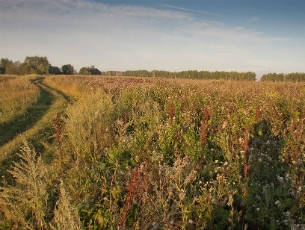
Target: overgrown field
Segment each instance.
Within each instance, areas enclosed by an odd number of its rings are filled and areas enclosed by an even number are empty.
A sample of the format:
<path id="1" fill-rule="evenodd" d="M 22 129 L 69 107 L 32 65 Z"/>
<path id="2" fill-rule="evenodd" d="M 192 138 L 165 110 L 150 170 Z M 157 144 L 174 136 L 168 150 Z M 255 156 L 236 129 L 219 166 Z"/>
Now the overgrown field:
<path id="1" fill-rule="evenodd" d="M 305 223 L 305 83 L 286 83 L 178 80 L 146 78 L 58 76 L 45 78 L 43 84 L 67 98 L 73 98 L 68 106 L 60 107 L 50 120 L 54 124 L 48 140 L 42 139 L 44 148 L 39 151 L 34 149 L 37 139 L 26 141 L 10 169 L 2 173 L 0 192 L 0 229 L 108 229 L 291 229 Z M 1 151 L 2 167 L 9 163 Z"/>

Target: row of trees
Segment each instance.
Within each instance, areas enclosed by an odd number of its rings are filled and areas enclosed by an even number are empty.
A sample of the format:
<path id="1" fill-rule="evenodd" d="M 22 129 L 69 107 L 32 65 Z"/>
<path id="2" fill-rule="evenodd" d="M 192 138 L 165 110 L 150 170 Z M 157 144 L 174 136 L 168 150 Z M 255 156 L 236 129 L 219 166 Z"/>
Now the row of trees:
<path id="1" fill-rule="evenodd" d="M 77 74 L 77 73 L 74 68 L 71 64 L 66 64 L 61 67 L 61 68 L 54 66 L 51 65 L 46 57 L 33 56 L 31 57 L 27 56 L 22 64 L 19 60 L 14 62 L 13 61 L 8 59 L 9 58 L 1 58 L 0 61 L 0 74 L 24 75 L 31 74 L 38 74 L 42 75 L 49 74 L 66 74 L 68 75 Z"/>
<path id="2" fill-rule="evenodd" d="M 177 72 L 172 72 L 161 70 L 155 70 L 151 71 L 143 70 L 130 70 L 122 72 L 120 71 L 110 71 L 102 72 L 93 65 L 89 67 L 82 67 L 79 72 L 79 74 L 84 75 L 93 75 L 116 76 L 125 76 L 148 77 L 156 77 L 179 78 L 204 79 L 216 79 L 239 80 L 243 80 L 256 81 L 256 74 L 253 72 L 221 72 L 217 71 L 213 72 L 192 70 Z M 69 64 L 65 64 L 60 68 L 56 66 L 51 65 L 46 57 L 33 56 L 31 57 L 27 56 L 22 64 L 20 61 L 14 62 L 6 58 L 0 59 L 0 74 L 10 74 L 19 75 L 34 74 L 38 74 L 42 75 L 49 74 L 55 75 L 64 74 L 68 75 L 77 74 L 76 70 L 74 69 L 73 65 Z"/>
<path id="3" fill-rule="evenodd" d="M 89 67 L 82 67 L 78 73 L 82 75 L 93 75 L 116 76 L 124 76 L 147 77 L 155 77 L 178 78 L 205 79 L 215 79 L 252 81 L 256 81 L 256 74 L 253 72 L 239 72 L 233 71 L 229 72 L 221 71 L 216 71 L 212 72 L 208 71 L 202 71 L 192 70 L 177 72 L 173 72 L 161 70 L 154 70 L 150 71 L 144 70 L 130 70 L 122 72 L 120 71 L 110 71 L 102 72 L 93 65 Z M 56 75 L 63 74 L 68 75 L 77 74 L 77 72 L 71 64 L 64 64 L 61 68 L 51 65 L 46 57 L 33 56 L 31 57 L 27 56 L 22 64 L 20 61 L 13 61 L 6 58 L 0 59 L 0 74 L 24 75 L 31 74 L 36 74 L 45 75 L 49 74 Z M 305 81 L 305 73 L 291 73 L 287 74 L 279 73 L 269 73 L 261 76 L 261 81 Z"/>
<path id="4" fill-rule="evenodd" d="M 140 70 L 134 71 L 130 70 L 128 71 L 122 72 L 122 75 L 127 76 L 151 77 L 158 77 L 179 78 L 204 79 L 215 79 L 236 80 L 240 80 L 255 81 L 256 79 L 256 74 L 253 72 L 236 72 L 234 71 L 230 72 L 220 71 L 222 72 L 217 71 L 213 72 L 207 71 L 202 71 L 192 70 L 177 72 L 162 71 L 158 70 L 154 70 L 150 72 L 146 70 Z"/>
<path id="5" fill-rule="evenodd" d="M 291 73 L 287 74 L 279 73 L 280 74 L 274 73 L 270 73 L 266 74 L 261 77 L 261 81 L 274 81 L 272 82 L 281 81 L 305 81 L 305 73 Z"/>

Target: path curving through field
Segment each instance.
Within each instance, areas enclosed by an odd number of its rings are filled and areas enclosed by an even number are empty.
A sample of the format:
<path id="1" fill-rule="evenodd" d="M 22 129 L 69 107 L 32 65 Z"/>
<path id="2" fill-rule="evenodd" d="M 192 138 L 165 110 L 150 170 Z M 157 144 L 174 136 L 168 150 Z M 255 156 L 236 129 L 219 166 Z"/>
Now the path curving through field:
<path id="1" fill-rule="evenodd" d="M 30 141 L 33 146 L 38 149 L 43 147 L 44 142 L 54 135 L 54 122 L 57 113 L 62 113 L 69 103 L 71 103 L 68 96 L 61 92 L 48 86 L 48 85 L 44 83 L 44 77 L 31 82 L 40 89 L 40 95 L 36 103 L 29 107 L 23 115 L 15 117 L 12 121 L 5 123 L 0 126 L 0 166 L 5 162 L 10 161 L 10 159 L 18 150 L 22 145 L 25 140 Z"/>
<path id="2" fill-rule="evenodd" d="M 14 117 L 11 121 L 1 124 L 0 125 L 0 146 L 1 146 L 8 142 L 12 140 L 18 135 L 33 127 L 44 115 L 50 107 L 54 101 L 54 97 L 48 90 L 44 89 L 38 81 L 32 82 L 38 87 L 40 91 L 40 95 L 36 103 L 29 107 L 24 114 Z"/>

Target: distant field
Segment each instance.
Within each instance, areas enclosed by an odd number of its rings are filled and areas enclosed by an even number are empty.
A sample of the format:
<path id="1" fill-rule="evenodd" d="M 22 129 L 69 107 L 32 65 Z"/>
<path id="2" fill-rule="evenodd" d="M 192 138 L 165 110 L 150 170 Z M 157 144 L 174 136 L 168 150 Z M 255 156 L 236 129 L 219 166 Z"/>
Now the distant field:
<path id="1" fill-rule="evenodd" d="M 0 229 L 212 229 L 288 229 L 305 223 L 305 83 L 242 82 L 219 80 L 200 80 L 124 77 L 76 76 L 19 77 L 0 78 L 0 108 L 2 115 L 0 138 L 1 181 L 0 196 Z"/>

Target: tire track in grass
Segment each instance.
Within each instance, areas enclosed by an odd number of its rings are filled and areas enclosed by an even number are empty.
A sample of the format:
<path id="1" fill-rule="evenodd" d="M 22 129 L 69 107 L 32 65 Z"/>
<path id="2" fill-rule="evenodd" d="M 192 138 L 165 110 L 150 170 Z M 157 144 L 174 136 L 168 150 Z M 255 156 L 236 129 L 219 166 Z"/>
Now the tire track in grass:
<path id="1" fill-rule="evenodd" d="M 54 100 L 54 95 L 53 95 L 42 87 L 36 82 L 33 83 L 38 87 L 40 91 L 40 95 L 36 103 L 31 106 L 27 109 L 25 113 L 15 117 L 11 121 L 1 124 L 0 125 L 0 146 L 1 146 L 10 141 L 14 139 L 17 135 L 22 133 L 31 128 L 40 120 L 50 107 Z"/>
<path id="2" fill-rule="evenodd" d="M 16 158 L 16 153 L 26 139 L 28 141 L 34 146 L 36 151 L 40 153 L 44 152 L 44 142 L 49 142 L 53 140 L 52 136 L 54 136 L 55 132 L 54 126 L 55 122 L 56 114 L 64 111 L 70 101 L 69 96 L 57 90 L 50 87 L 43 82 L 44 79 L 39 79 L 32 82 L 40 89 L 40 96 L 37 102 L 27 110 L 27 114 L 22 117 L 17 117 L 12 121 L 0 127 L 7 130 L 5 134 L 0 134 L 0 139 L 1 143 L 0 148 L 0 164 L 1 168 L 0 173 L 1 175 L 5 169 L 7 169 Z"/>

